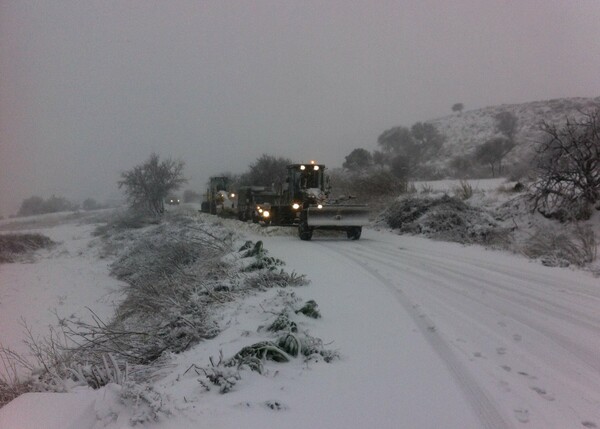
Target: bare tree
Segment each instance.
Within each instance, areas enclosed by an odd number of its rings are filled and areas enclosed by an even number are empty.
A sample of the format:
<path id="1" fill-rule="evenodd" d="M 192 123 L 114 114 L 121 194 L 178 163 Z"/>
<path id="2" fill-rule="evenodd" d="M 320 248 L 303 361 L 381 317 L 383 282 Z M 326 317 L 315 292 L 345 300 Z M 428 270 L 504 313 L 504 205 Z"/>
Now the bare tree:
<path id="1" fill-rule="evenodd" d="M 429 123 L 417 122 L 411 128 L 411 133 L 416 146 L 415 152 L 417 156 L 417 161 L 423 161 L 437 154 L 443 145 L 446 139 L 444 135 L 439 132 L 435 125 Z"/>
<path id="2" fill-rule="evenodd" d="M 382 148 L 387 153 L 408 155 L 414 151 L 415 143 L 410 129 L 402 126 L 398 126 L 385 131 L 378 137 L 378 143 Z"/>
<path id="3" fill-rule="evenodd" d="M 541 127 L 542 131 L 546 133 L 547 137 L 537 148 L 537 162 L 538 178 L 532 189 L 532 198 L 536 209 L 545 216 L 557 218 L 561 220 L 586 219 L 591 216 L 591 207 L 600 200 L 600 107 L 591 113 L 584 113 L 583 119 L 577 120 L 568 119 L 562 127 L 544 122 Z"/>
<path id="4" fill-rule="evenodd" d="M 20 208 L 18 212 L 18 216 L 27 216 L 44 213 L 44 199 L 38 196 L 33 196 L 22 201 Z"/>
<path id="5" fill-rule="evenodd" d="M 263 186 L 268 187 L 278 183 L 283 183 L 283 182 L 287 176 L 287 166 L 292 163 L 291 159 L 264 154 L 263 153 L 255 162 L 249 166 L 249 170 L 240 177 L 239 182 L 244 185 Z"/>
<path id="6" fill-rule="evenodd" d="M 495 177 L 496 165 L 498 174 L 502 174 L 502 160 L 515 146 L 513 142 L 507 138 L 503 137 L 496 137 L 487 141 L 476 149 L 475 154 L 475 159 L 481 163 L 490 165 L 492 172 L 492 176 Z"/>
<path id="7" fill-rule="evenodd" d="M 496 122 L 496 131 L 500 133 L 506 137 L 509 141 L 514 143 L 514 140 L 518 124 L 518 118 L 512 113 L 508 111 L 504 111 L 499 113 L 495 116 Z"/>
<path id="8" fill-rule="evenodd" d="M 164 213 L 164 200 L 170 192 L 177 190 L 187 181 L 182 175 L 184 164 L 182 160 L 176 161 L 169 158 L 161 162 L 157 154 L 153 153 L 145 163 L 136 166 L 132 169 L 121 174 L 122 179 L 118 183 L 119 188 L 123 188 L 130 206 L 135 209 L 145 210 L 155 215 Z"/>

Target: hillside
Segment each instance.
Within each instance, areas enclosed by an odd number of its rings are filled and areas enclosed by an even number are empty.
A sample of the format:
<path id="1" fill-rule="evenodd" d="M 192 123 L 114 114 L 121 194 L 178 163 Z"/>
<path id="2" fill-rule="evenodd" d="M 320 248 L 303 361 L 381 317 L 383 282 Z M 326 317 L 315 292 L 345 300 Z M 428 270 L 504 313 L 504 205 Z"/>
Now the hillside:
<path id="1" fill-rule="evenodd" d="M 446 136 L 446 141 L 432 164 L 443 169 L 448 169 L 448 164 L 454 157 L 471 155 L 476 147 L 496 135 L 494 118 L 499 112 L 507 111 L 515 115 L 518 119 L 518 128 L 516 136 L 517 146 L 506 158 L 506 165 L 514 164 L 528 159 L 532 153 L 536 143 L 543 138 L 543 134 L 540 130 L 540 125 L 542 121 L 553 123 L 563 122 L 567 118 L 579 118 L 585 112 L 600 106 L 600 97 L 594 98 L 568 98 L 529 102 L 520 104 L 506 104 L 467 111 L 428 121 L 427 122 L 435 125 L 439 132 Z"/>

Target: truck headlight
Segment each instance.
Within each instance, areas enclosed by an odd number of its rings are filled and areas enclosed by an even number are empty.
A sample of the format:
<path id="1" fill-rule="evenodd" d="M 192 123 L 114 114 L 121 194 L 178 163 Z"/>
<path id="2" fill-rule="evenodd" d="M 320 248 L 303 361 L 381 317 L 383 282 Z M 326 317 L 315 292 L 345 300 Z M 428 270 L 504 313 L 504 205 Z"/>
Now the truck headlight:
<path id="1" fill-rule="evenodd" d="M 300 207 L 301 206 L 297 203 L 293 203 L 292 206 L 292 207 L 294 210 L 298 210 Z"/>
<path id="2" fill-rule="evenodd" d="M 322 204 L 318 204 L 317 207 L 318 209 L 322 209 L 323 207 L 323 205 Z"/>
<path id="3" fill-rule="evenodd" d="M 270 216 L 270 215 L 269 211 L 266 210 L 262 212 L 262 216 L 265 218 L 269 218 Z"/>

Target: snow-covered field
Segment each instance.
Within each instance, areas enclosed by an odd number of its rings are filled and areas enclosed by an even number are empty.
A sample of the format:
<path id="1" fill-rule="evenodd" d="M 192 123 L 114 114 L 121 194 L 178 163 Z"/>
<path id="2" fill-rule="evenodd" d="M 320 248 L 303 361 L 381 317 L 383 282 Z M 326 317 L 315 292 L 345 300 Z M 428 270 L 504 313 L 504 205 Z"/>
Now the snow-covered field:
<path id="1" fill-rule="evenodd" d="M 567 268 L 547 267 L 514 254 L 406 236 L 383 230 L 365 229 L 360 241 L 316 233 L 311 243 L 298 240 L 292 229 L 259 227 L 197 214 L 207 222 L 217 222 L 231 228 L 247 239 L 263 241 L 270 254 L 286 261 L 286 269 L 308 275 L 310 285 L 283 289 L 273 288 L 224 307 L 221 317 L 222 334 L 170 359 L 154 380 L 154 391 L 161 393 L 167 413 L 160 413 L 158 421 L 137 426 L 159 429 L 203 427 L 226 428 L 305 427 L 324 428 L 600 428 L 600 281 L 589 272 Z M 25 319 L 35 334 L 43 334 L 47 325 L 58 323 L 53 311 L 66 318 L 85 318 L 89 307 L 106 318 L 118 297 L 120 283 L 109 276 L 108 260 L 100 259 L 96 240 L 91 235 L 94 224 L 58 223 L 27 227 L 62 243 L 55 249 L 39 252 L 34 263 L 0 264 L 0 343 L 23 353 L 21 318 Z M 243 370 L 232 391 L 224 394 L 204 389 L 194 368 L 206 366 L 222 352 L 226 357 L 259 339 L 258 328 L 273 318 L 272 310 L 278 301 L 293 296 L 302 301 L 314 299 L 323 318 L 303 320 L 305 329 L 341 355 L 331 363 L 296 360 L 287 364 L 267 363 L 263 375 Z M 120 401 L 119 386 L 112 384 L 96 391 L 79 387 L 67 394 L 37 393 L 23 395 L 0 410 L 0 429 L 113 429 L 129 427 L 137 412 Z"/>

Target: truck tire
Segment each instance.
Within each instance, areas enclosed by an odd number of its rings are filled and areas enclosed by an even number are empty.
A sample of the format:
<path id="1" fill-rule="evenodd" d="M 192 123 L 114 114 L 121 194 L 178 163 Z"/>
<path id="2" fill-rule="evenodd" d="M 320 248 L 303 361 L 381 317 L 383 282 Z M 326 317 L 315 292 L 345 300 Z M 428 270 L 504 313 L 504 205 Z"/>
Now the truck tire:
<path id="1" fill-rule="evenodd" d="M 352 227 L 347 230 L 347 237 L 351 240 L 359 240 L 362 232 L 362 227 Z"/>
<path id="2" fill-rule="evenodd" d="M 207 202 L 202 202 L 201 205 L 201 212 L 205 213 L 209 213 L 210 209 L 209 203 Z"/>
<path id="3" fill-rule="evenodd" d="M 311 240 L 313 232 L 312 228 L 309 227 L 305 222 L 301 222 L 298 227 L 298 234 L 300 239 L 306 241 L 307 241 Z"/>

